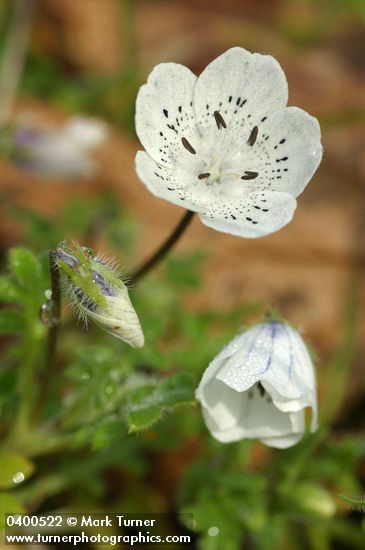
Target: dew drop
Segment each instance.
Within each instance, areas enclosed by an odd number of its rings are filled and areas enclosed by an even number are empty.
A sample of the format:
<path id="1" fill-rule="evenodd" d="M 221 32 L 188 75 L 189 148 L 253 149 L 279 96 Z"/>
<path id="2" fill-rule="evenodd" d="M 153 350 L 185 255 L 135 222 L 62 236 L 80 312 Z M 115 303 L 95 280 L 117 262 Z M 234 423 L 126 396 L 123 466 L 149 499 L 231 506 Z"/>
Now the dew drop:
<path id="1" fill-rule="evenodd" d="M 13 483 L 17 484 L 21 483 L 25 480 L 25 476 L 24 473 L 19 471 L 20 472 L 15 473 L 12 478 L 13 482 Z"/>
<path id="2" fill-rule="evenodd" d="M 215 526 L 213 526 L 208 529 L 208 535 L 212 537 L 214 537 L 218 535 L 219 533 L 219 528 Z"/>

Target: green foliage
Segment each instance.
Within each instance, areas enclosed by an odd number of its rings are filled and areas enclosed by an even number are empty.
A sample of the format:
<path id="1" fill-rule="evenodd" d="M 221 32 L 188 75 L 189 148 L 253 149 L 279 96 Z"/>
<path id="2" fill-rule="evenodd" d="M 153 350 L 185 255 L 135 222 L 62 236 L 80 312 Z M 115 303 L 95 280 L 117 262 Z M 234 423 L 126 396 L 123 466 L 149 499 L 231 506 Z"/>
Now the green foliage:
<path id="1" fill-rule="evenodd" d="M 52 250 L 63 240 L 70 241 L 75 238 L 83 245 L 91 245 L 95 235 L 105 235 L 110 244 L 123 252 L 123 259 L 129 258 L 137 235 L 137 229 L 130 215 L 119 207 L 115 196 L 110 193 L 94 198 L 88 198 L 86 209 L 84 197 L 76 197 L 66 203 L 58 213 L 56 219 L 52 216 L 47 216 L 26 208 L 13 207 L 13 214 L 18 223 L 23 229 L 28 245 L 34 250 L 40 252 Z"/>
<path id="2" fill-rule="evenodd" d="M 242 304 L 229 311 L 195 311 L 185 306 L 185 297 L 201 288 L 205 254 L 200 251 L 168 258 L 163 267 L 130 291 L 131 300 L 141 320 L 147 344 L 142 349 L 132 349 L 92 325 L 85 330 L 77 326 L 69 311 L 64 308 L 55 365 L 45 371 L 45 357 L 48 328 L 39 320 L 39 311 L 49 287 L 48 254 L 64 236 L 75 237 L 87 246 L 89 237 L 101 233 L 111 248 L 121 249 L 130 266 L 134 264 L 133 243 L 138 232 L 130 216 L 115 210 L 113 197 L 96 198 L 86 210 L 79 198 L 66 205 L 55 221 L 28 211 L 21 213 L 28 247 L 10 249 L 6 268 L 0 276 L 0 333 L 5 336 L 0 375 L 1 432 L 4 444 L 0 457 L 0 501 L 7 511 L 46 510 L 61 497 L 68 510 L 90 509 L 144 511 L 163 511 L 165 506 L 155 479 L 163 478 L 166 467 L 163 462 L 170 454 L 180 461 L 176 501 L 179 511 L 193 512 L 193 528 L 202 549 L 239 549 L 249 541 L 256 549 L 305 548 L 296 534 L 302 528 L 307 540 L 325 540 L 328 547 L 345 537 L 360 549 L 361 526 L 355 522 L 338 523 L 338 494 L 360 496 L 361 490 L 357 470 L 365 455 L 365 445 L 359 436 L 333 437 L 326 429 L 306 437 L 293 448 L 271 453 L 257 462 L 261 447 L 247 440 L 229 445 L 221 445 L 210 437 L 202 421 L 200 409 L 195 403 L 194 393 L 203 371 L 216 354 L 251 318 L 264 310 L 261 304 Z M 347 372 L 352 357 L 355 323 L 351 316 L 343 352 L 334 364 L 334 372 Z M 110 505 L 107 479 L 121 476 L 129 490 Z M 24 480 L 14 485 L 14 476 L 23 472 Z"/>
<path id="3" fill-rule="evenodd" d="M 12 494 L 0 492 L 0 530 L 4 529 L 5 525 L 5 514 L 25 513 L 26 511 L 24 507 L 21 503 L 17 497 Z"/>
<path id="4" fill-rule="evenodd" d="M 172 410 L 180 405 L 185 405 L 194 403 L 194 384 L 192 378 L 183 373 L 180 373 L 163 380 L 156 385 L 150 383 L 140 387 L 131 393 L 127 419 L 130 432 L 137 432 L 149 428 L 158 421 L 166 410 Z"/>
<path id="5" fill-rule="evenodd" d="M 28 459 L 21 455 L 13 453 L 2 453 L 0 456 L 0 489 L 6 489 L 14 487 L 17 483 L 21 482 L 30 477 L 34 470 L 34 466 Z"/>
<path id="6" fill-rule="evenodd" d="M 76 239 L 85 247 L 101 242 L 118 256 L 128 271 L 139 262 L 134 253 L 139 230 L 131 214 L 120 207 L 120 200 L 112 192 L 87 199 L 75 189 L 73 200 L 66 201 L 54 217 L 20 206 L 8 195 L 5 203 L 20 231 L 23 246 L 10 249 L 0 275 L 0 334 L 2 338 L 0 368 L 0 530 L 6 513 L 67 511 L 164 512 L 168 509 L 193 513 L 193 529 L 201 550 L 259 550 L 352 548 L 362 550 L 364 543 L 364 522 L 355 509 L 365 506 L 361 491 L 365 453 L 363 433 L 357 433 L 352 416 L 342 425 L 338 423 L 340 407 L 349 408 L 345 398 L 355 353 L 360 297 L 360 281 L 352 279 L 343 316 L 343 337 L 333 355 L 321 396 L 321 430 L 305 437 L 295 447 L 278 452 L 247 440 L 223 446 L 209 436 L 194 398 L 195 389 L 207 365 L 228 341 L 267 307 L 260 303 L 239 304 L 228 311 L 199 311 L 185 305 L 204 288 L 205 250 L 170 255 L 161 267 L 129 292 L 144 329 L 146 346 L 135 350 L 95 327 L 79 327 L 65 306 L 62 310 L 60 333 L 54 357 L 52 353 L 52 330 L 41 322 L 39 313 L 50 285 L 48 254 L 62 241 Z M 128 60 L 115 76 L 81 75 L 42 50 L 42 40 L 32 44 L 21 83 L 21 94 L 51 103 L 70 113 L 86 113 L 103 117 L 133 134 L 135 97 L 142 78 L 134 29 L 135 4 L 129 0 L 121 2 L 124 26 L 120 37 Z M 297 0 L 302 19 L 290 0 L 290 10 L 276 10 L 275 21 L 280 33 L 297 50 L 319 44 L 352 19 L 365 20 L 364 0 Z M 348 107 L 347 111 L 322 114 L 322 127 L 363 121 L 364 111 Z M 0 58 L 6 41 L 14 2 L 7 0 L 0 27 Z M 9 158 L 13 148 L 7 127 L 0 131 L 0 154 Z"/>
<path id="7" fill-rule="evenodd" d="M 23 79 L 21 91 L 25 94 L 48 100 L 70 112 L 81 112 L 104 117 L 112 121 L 114 125 L 118 125 L 134 133 L 134 118 L 135 98 L 142 81 L 136 66 L 126 67 L 117 74 L 112 76 L 75 76 L 71 79 L 69 74 L 64 68 L 60 62 L 53 58 L 47 57 L 38 51 L 32 51 L 29 56 Z"/>

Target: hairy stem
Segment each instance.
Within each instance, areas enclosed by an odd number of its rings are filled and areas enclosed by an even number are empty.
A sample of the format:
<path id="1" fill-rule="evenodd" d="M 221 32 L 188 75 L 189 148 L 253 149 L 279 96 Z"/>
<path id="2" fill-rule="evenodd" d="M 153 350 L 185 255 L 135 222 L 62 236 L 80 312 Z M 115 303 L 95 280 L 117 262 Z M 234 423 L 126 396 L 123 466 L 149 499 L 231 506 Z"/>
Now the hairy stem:
<path id="1" fill-rule="evenodd" d="M 145 262 L 130 276 L 129 280 L 131 285 L 135 284 L 138 281 L 155 267 L 167 254 L 179 239 L 186 229 L 190 223 L 194 215 L 194 212 L 187 210 L 183 217 L 172 233 L 154 254 Z"/>
<path id="2" fill-rule="evenodd" d="M 11 24 L 9 29 L 0 71 L 0 127 L 7 124 L 12 112 L 13 105 L 21 77 L 25 61 L 31 26 L 34 6 L 34 0 L 14 0 L 14 4 Z"/>

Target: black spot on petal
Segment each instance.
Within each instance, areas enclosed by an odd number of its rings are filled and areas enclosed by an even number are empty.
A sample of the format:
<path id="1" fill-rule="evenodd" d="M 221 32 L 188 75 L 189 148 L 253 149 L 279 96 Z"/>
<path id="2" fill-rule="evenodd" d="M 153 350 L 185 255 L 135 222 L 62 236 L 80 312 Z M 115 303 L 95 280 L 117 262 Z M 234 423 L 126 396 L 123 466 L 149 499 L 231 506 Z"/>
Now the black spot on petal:
<path id="1" fill-rule="evenodd" d="M 255 179 L 258 175 L 258 173 L 253 171 L 245 171 L 243 176 L 241 176 L 241 179 L 244 180 L 250 180 Z"/>
<path id="2" fill-rule="evenodd" d="M 218 129 L 222 128 L 221 127 L 225 128 L 227 127 L 225 121 L 222 116 L 219 112 L 220 111 L 214 111 L 214 113 L 213 113 Z"/>
<path id="3" fill-rule="evenodd" d="M 257 139 L 258 133 L 258 127 L 256 126 L 254 126 L 250 134 L 248 141 L 247 140 L 248 145 L 253 146 L 255 143 Z"/>
<path id="4" fill-rule="evenodd" d="M 196 153 L 195 149 L 192 146 L 189 142 L 185 137 L 182 137 L 181 142 L 182 140 L 182 144 L 187 151 L 195 155 Z"/>

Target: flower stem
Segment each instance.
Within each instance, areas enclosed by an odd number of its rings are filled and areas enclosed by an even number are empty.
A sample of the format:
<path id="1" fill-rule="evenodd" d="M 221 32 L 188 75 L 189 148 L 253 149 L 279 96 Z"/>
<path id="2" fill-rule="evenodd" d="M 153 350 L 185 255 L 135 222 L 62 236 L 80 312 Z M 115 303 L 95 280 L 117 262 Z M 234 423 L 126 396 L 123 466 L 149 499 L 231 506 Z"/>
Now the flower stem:
<path id="1" fill-rule="evenodd" d="M 129 282 L 132 286 L 156 266 L 167 254 L 184 232 L 190 223 L 194 215 L 194 212 L 187 210 L 183 217 L 172 233 L 160 247 L 148 260 L 135 270 L 129 278 Z"/>
<path id="2" fill-rule="evenodd" d="M 51 298 L 50 311 L 49 328 L 47 344 L 46 365 L 46 370 L 51 369 L 53 365 L 55 356 L 58 333 L 60 321 L 61 303 L 60 276 L 58 265 L 54 262 L 54 254 L 52 250 L 49 254 L 49 265 L 51 277 Z"/>
<path id="3" fill-rule="evenodd" d="M 54 251 L 49 252 L 49 266 L 51 278 L 51 297 L 48 303 L 42 309 L 42 321 L 49 327 L 46 346 L 46 353 L 44 367 L 42 373 L 42 378 L 40 384 L 40 388 L 37 407 L 34 416 L 38 418 L 46 401 L 51 379 L 54 371 L 55 360 L 61 313 L 61 301 L 60 278 L 59 268 L 54 260 Z"/>
<path id="4" fill-rule="evenodd" d="M 24 65 L 33 15 L 34 0 L 14 0 L 12 19 L 9 29 L 0 71 L 0 126 L 6 125 L 11 115 L 14 101 L 21 77 Z"/>

